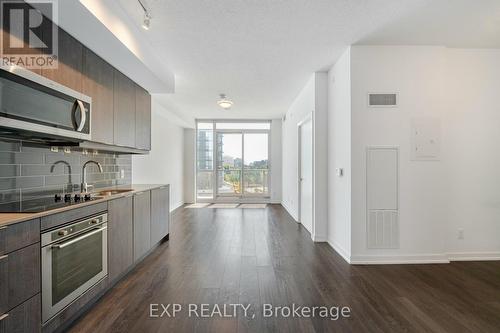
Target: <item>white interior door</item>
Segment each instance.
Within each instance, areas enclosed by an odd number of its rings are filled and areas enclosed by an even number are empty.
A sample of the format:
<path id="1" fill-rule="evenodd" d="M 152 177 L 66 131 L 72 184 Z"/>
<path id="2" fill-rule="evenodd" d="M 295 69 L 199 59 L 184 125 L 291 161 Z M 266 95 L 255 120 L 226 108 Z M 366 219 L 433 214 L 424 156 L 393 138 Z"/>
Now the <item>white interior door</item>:
<path id="1" fill-rule="evenodd" d="M 313 133 L 312 120 L 310 119 L 300 125 L 299 129 L 300 143 L 299 149 L 300 159 L 300 221 L 307 230 L 312 233 L 313 209 Z"/>

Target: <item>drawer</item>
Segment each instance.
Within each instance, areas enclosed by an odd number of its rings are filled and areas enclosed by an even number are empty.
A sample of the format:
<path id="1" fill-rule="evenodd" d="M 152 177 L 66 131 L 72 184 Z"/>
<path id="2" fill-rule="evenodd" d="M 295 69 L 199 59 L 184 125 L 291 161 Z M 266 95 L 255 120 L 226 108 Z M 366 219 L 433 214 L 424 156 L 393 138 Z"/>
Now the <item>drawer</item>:
<path id="1" fill-rule="evenodd" d="M 0 315 L 7 312 L 40 292 L 40 242 L 5 255 L 0 256 Z"/>
<path id="2" fill-rule="evenodd" d="M 0 255 L 8 253 L 38 242 L 40 241 L 40 219 L 34 219 L 27 221 L 0 227 Z"/>
<path id="3" fill-rule="evenodd" d="M 45 230 L 70 222 L 80 219 L 86 218 L 93 215 L 103 212 L 107 210 L 107 201 L 99 203 L 69 210 L 64 212 L 42 217 L 41 220 L 41 230 Z"/>
<path id="4" fill-rule="evenodd" d="M 0 314 L 0 333 L 36 333 L 41 331 L 41 312 L 40 295 L 38 294 L 10 311 L 8 313 Z"/>

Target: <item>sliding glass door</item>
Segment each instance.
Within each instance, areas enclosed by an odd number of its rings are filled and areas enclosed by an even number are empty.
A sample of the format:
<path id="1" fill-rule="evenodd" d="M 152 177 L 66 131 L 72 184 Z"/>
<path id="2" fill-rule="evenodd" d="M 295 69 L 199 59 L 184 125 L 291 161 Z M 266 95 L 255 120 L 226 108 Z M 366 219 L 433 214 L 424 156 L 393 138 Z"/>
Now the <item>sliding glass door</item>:
<path id="1" fill-rule="evenodd" d="M 241 196 L 242 192 L 242 162 L 243 158 L 242 133 L 236 133 L 216 132 L 216 142 L 217 170 L 216 176 L 217 180 L 217 196 Z"/>
<path id="2" fill-rule="evenodd" d="M 269 163 L 268 153 L 269 141 L 269 133 L 244 133 L 243 136 L 244 144 L 243 183 L 244 195 L 251 196 L 268 195 L 268 185 Z"/>
<path id="3" fill-rule="evenodd" d="M 197 200 L 202 201 L 217 201 L 217 199 L 230 198 L 269 197 L 269 179 L 270 173 L 269 152 L 270 122 L 213 122 L 198 122 L 197 131 Z"/>

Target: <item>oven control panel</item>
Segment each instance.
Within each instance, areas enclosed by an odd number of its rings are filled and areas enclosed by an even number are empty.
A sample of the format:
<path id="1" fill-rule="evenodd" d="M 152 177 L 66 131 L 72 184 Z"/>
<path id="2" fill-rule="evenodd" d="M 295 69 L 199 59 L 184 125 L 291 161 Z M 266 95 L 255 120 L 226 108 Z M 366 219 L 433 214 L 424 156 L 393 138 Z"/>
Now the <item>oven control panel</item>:
<path id="1" fill-rule="evenodd" d="M 107 222 L 107 212 L 99 215 L 87 218 L 83 220 L 71 222 L 71 223 L 54 230 L 42 234 L 41 241 L 42 242 L 41 247 L 57 241 L 77 235 L 90 229 L 95 228 Z"/>

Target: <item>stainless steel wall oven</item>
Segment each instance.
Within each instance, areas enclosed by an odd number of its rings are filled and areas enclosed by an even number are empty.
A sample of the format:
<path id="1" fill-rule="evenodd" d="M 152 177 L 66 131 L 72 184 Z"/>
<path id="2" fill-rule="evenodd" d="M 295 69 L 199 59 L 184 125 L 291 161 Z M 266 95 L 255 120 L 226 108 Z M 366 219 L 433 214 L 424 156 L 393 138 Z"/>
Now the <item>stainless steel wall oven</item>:
<path id="1" fill-rule="evenodd" d="M 106 277 L 108 273 L 107 250 L 107 213 L 102 214 L 67 224 L 54 230 L 43 233 L 41 237 L 42 289 L 42 321 L 45 322 L 74 301 L 99 281 Z"/>

